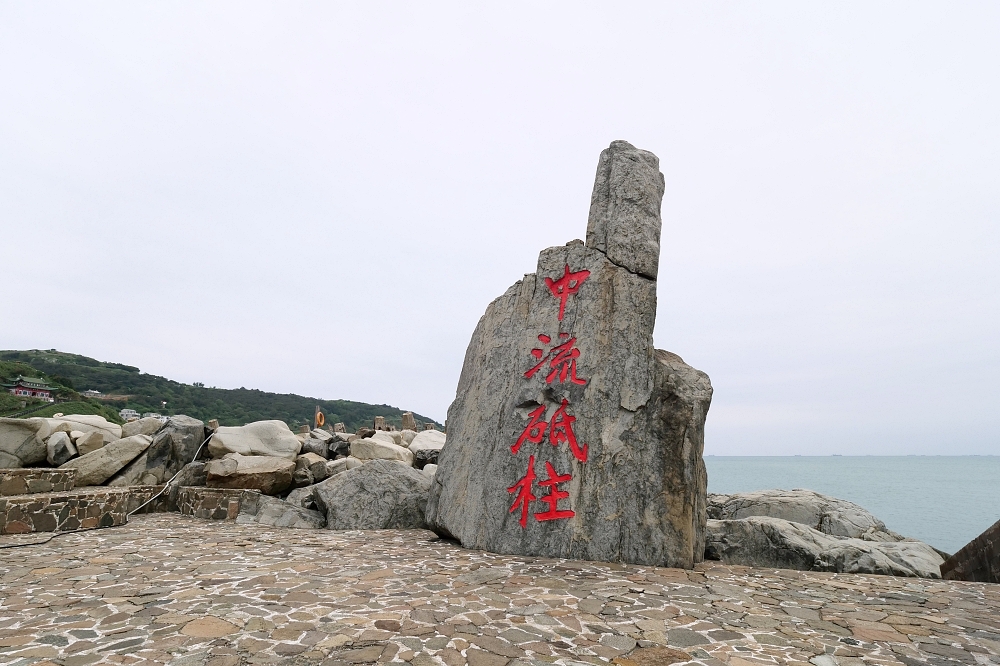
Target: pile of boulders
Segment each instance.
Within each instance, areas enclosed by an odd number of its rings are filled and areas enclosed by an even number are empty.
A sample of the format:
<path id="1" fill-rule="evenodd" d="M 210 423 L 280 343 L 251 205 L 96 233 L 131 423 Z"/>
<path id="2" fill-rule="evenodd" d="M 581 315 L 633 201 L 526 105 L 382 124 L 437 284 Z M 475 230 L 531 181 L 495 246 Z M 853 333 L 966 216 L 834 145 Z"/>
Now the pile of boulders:
<path id="1" fill-rule="evenodd" d="M 165 423 L 158 418 L 146 418 L 120 425 L 114 424 L 97 415 L 60 415 L 50 418 L 0 418 L 0 468 L 36 467 L 45 466 L 77 469 L 76 486 L 110 485 L 114 486 L 162 484 L 179 471 L 193 456 L 206 437 L 204 424 L 199 420 L 184 416 L 171 417 Z"/>
<path id="2" fill-rule="evenodd" d="M 158 485 L 168 483 L 167 507 L 174 506 L 180 486 L 257 490 L 262 497 L 247 502 L 238 520 L 280 526 L 343 529 L 425 528 L 425 508 L 439 453 L 445 442 L 445 434 L 435 430 L 386 431 L 363 428 L 356 433 L 330 432 L 320 429 L 294 434 L 282 420 L 258 421 L 239 427 L 207 427 L 202 421 L 179 414 L 166 419 L 144 418 L 121 426 L 94 415 L 62 415 L 52 418 L 0 419 L 0 468 L 51 466 L 76 469 L 77 486 Z"/>
<path id="3" fill-rule="evenodd" d="M 445 442 L 445 434 L 435 430 L 415 431 L 411 430 L 393 431 L 362 429 L 356 433 L 334 432 L 318 429 L 303 433 L 292 433 L 283 421 L 261 421 L 238 427 L 218 427 L 206 447 L 211 460 L 191 462 L 172 485 L 204 485 L 217 488 L 258 490 L 264 496 L 246 504 L 237 521 L 292 527 L 328 527 L 332 529 L 424 528 L 427 496 L 436 468 L 437 457 Z"/>

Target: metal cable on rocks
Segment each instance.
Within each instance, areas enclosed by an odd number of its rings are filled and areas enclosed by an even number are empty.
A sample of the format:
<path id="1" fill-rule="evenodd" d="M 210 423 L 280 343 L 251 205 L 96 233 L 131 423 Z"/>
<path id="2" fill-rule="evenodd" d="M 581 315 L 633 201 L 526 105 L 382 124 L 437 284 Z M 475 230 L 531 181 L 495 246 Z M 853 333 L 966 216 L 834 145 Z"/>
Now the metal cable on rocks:
<path id="1" fill-rule="evenodd" d="M 115 525 L 106 527 L 98 527 L 91 530 L 82 530 L 84 532 L 89 532 L 102 529 L 110 529 L 116 527 L 121 527 L 128 524 L 128 519 L 134 514 L 152 502 L 159 497 L 170 487 L 170 483 L 180 475 L 186 465 L 185 465 L 166 482 L 161 490 L 148 500 L 135 509 L 126 514 L 124 522 L 119 525 Z M 46 544 L 58 537 L 82 532 L 79 530 L 75 530 L 55 533 L 42 541 L 36 541 L 28 543 L 16 544 L 0 545 L 0 549 L 8 549 Z M 213 430 L 205 439 L 198 448 L 190 462 L 195 462 L 206 444 L 211 440 L 215 433 Z"/>

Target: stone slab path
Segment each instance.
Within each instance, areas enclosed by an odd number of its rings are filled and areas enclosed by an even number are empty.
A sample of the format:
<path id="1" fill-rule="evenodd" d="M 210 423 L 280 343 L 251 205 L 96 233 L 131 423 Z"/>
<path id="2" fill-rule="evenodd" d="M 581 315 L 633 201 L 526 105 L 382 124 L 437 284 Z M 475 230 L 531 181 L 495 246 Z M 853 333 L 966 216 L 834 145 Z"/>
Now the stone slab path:
<path id="1" fill-rule="evenodd" d="M 408 662 L 414 666 L 533 666 L 616 663 L 622 666 L 655 666 L 689 661 L 711 666 L 756 666 L 812 663 L 817 666 L 1000 664 L 1000 585 L 740 568 L 707 563 L 693 571 L 497 555 L 465 550 L 424 531 L 345 532 L 285 529 L 195 519 L 174 514 L 135 516 L 127 526 L 64 535 L 46 544 L 0 551 L 0 663 L 77 666 L 96 663 L 231 666 L 239 664 L 351 664 Z M 0 537 L 0 544 L 38 540 L 40 535 Z"/>

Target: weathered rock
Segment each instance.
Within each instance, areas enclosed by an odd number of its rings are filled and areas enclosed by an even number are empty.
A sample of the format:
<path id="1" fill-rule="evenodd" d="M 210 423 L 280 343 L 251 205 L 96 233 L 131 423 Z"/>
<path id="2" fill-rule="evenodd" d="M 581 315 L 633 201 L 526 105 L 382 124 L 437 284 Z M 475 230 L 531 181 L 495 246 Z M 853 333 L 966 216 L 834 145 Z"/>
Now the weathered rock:
<path id="1" fill-rule="evenodd" d="M 165 494 L 167 498 L 167 511 L 177 511 L 178 507 L 177 503 L 179 491 L 181 487 L 197 486 L 205 486 L 207 482 L 207 463 L 202 461 L 195 461 L 184 466 L 169 483 L 166 489 Z"/>
<path id="2" fill-rule="evenodd" d="M 271 420 L 251 423 L 243 426 L 235 427 L 221 426 L 208 445 L 210 454 L 217 459 L 229 453 L 236 453 L 246 456 L 268 456 L 287 459 L 293 461 L 301 449 L 300 442 L 283 421 Z"/>
<path id="3" fill-rule="evenodd" d="M 439 449 L 431 449 L 427 448 L 414 453 L 414 467 L 418 469 L 423 469 L 428 465 L 432 465 L 436 467 L 440 451 Z"/>
<path id="4" fill-rule="evenodd" d="M 768 516 L 806 525 L 829 535 L 859 538 L 875 541 L 901 541 L 904 537 L 891 532 L 882 521 L 857 504 L 804 489 L 796 489 L 789 491 L 776 489 L 732 494 L 708 494 L 707 515 L 710 519 L 729 520 L 757 516 Z"/>
<path id="5" fill-rule="evenodd" d="M 205 438 L 205 430 L 203 421 L 183 415 L 176 415 L 170 417 L 153 437 L 151 447 L 107 484 L 113 486 L 138 485 L 157 485 L 167 481 L 187 464 L 193 461 L 195 455 Z"/>
<path id="6" fill-rule="evenodd" d="M 296 457 L 296 468 L 305 468 L 310 470 L 317 482 L 325 479 L 328 475 L 326 469 L 327 460 L 321 456 L 313 453 L 307 453 Z"/>
<path id="7" fill-rule="evenodd" d="M 315 501 L 326 516 L 328 529 L 401 529 L 420 528 L 425 526 L 424 518 L 430 479 L 427 475 L 403 463 L 387 460 L 373 460 L 358 467 L 336 475 L 312 487 Z"/>
<path id="8" fill-rule="evenodd" d="M 413 462 L 413 453 L 408 449 L 389 442 L 368 438 L 355 440 L 350 446 L 351 456 L 363 460 L 372 460 L 379 459 L 400 461 L 412 466 Z"/>
<path id="9" fill-rule="evenodd" d="M 60 465 L 60 469 L 72 468 L 77 470 L 76 481 L 76 487 L 101 485 L 142 454 L 150 445 L 153 439 L 146 435 L 135 435 L 130 437 L 117 440 L 89 453 L 80 456 Z"/>
<path id="10" fill-rule="evenodd" d="M 382 442 L 399 446 L 402 445 L 402 436 L 400 432 L 396 431 L 376 431 L 370 438 Z"/>
<path id="11" fill-rule="evenodd" d="M 421 469 L 424 473 L 432 477 L 432 479 L 435 474 L 438 466 L 435 464 L 425 464 Z"/>
<path id="12" fill-rule="evenodd" d="M 285 501 L 295 506 L 307 509 L 314 510 L 318 509 L 313 496 L 313 491 L 311 487 L 300 487 L 292 490 L 285 499 Z"/>
<path id="13" fill-rule="evenodd" d="M 346 456 L 350 454 L 350 441 L 346 438 L 341 439 L 337 438 L 329 443 L 329 458 L 333 459 L 339 456 Z M 355 437 L 353 434 L 351 437 Z"/>
<path id="14" fill-rule="evenodd" d="M 401 445 L 408 447 L 416 437 L 418 433 L 414 430 L 405 429 L 400 432 L 402 441 Z"/>
<path id="15" fill-rule="evenodd" d="M 940 578 L 941 557 L 932 547 L 919 541 L 877 542 L 854 538 L 831 536 L 803 524 L 766 516 L 755 516 L 736 520 L 707 520 L 706 557 L 732 564 L 747 566 L 848 573 L 864 573 L 931 578 Z"/>
<path id="16" fill-rule="evenodd" d="M 297 488 L 308 486 L 325 479 L 328 475 L 326 465 L 328 461 L 324 458 L 314 453 L 307 453 L 297 457 L 295 461 L 296 468 L 293 474 L 293 486 Z"/>
<path id="17" fill-rule="evenodd" d="M 160 419 L 153 417 L 145 417 L 137 420 L 125 423 L 122 427 L 122 437 L 128 437 L 137 434 L 141 434 L 153 436 L 165 425 Z"/>
<path id="18" fill-rule="evenodd" d="M 409 430 L 414 432 L 416 429 L 416 422 L 412 412 L 404 412 L 401 416 L 401 427 L 403 431 Z"/>
<path id="19" fill-rule="evenodd" d="M 713 391 L 707 375 L 685 364 L 679 356 L 653 348 L 662 181 L 655 156 L 617 141 L 601 155 L 585 245 L 578 240 L 540 252 L 537 269 L 490 304 L 475 331 L 467 351 L 455 399 L 448 412 L 448 445 L 441 450 L 428 504 L 428 523 L 439 533 L 456 538 L 466 547 L 508 554 L 535 555 L 689 568 L 704 557 L 706 475 L 702 456 L 705 420 Z M 527 431 L 534 441 L 517 442 Z M 568 436 L 573 429 L 576 448 Z"/>
<path id="20" fill-rule="evenodd" d="M 660 205 L 665 185 L 663 176 L 659 171 L 657 157 L 650 152 L 638 150 L 625 141 L 615 141 L 601 154 L 592 196 L 587 233 L 587 246 L 603 252 L 610 261 L 642 276 L 655 280 L 657 276 L 660 251 Z"/>
<path id="21" fill-rule="evenodd" d="M 61 424 L 65 424 L 67 431 L 76 430 L 87 432 L 100 431 L 106 444 L 107 443 L 123 438 L 122 426 L 107 421 L 104 417 L 96 415 L 85 415 L 71 414 L 47 419 L 55 432 Z"/>
<path id="22" fill-rule="evenodd" d="M 327 476 L 329 477 L 360 466 L 364 463 L 360 459 L 352 457 L 346 457 L 331 461 L 328 461 L 326 466 L 327 470 Z"/>
<path id="23" fill-rule="evenodd" d="M 277 495 L 289 489 L 295 469 L 295 461 L 271 456 L 244 456 L 234 452 L 221 459 L 209 461 L 206 468 L 207 487 L 255 489 L 266 495 Z"/>
<path id="24" fill-rule="evenodd" d="M 53 428 L 47 419 L 37 418 L 22 419 L 14 418 L 0 418 L 0 468 L 16 468 L 39 463 L 46 460 L 47 452 L 45 441 L 53 432 Z"/>
<path id="25" fill-rule="evenodd" d="M 75 443 L 80 455 L 86 455 L 103 447 L 106 442 L 103 434 L 99 431 L 95 430 L 87 432 L 76 438 Z"/>
<path id="26" fill-rule="evenodd" d="M 373 436 L 376 431 L 371 428 L 361 428 L 357 430 L 356 435 L 357 438 L 369 438 Z"/>
<path id="27" fill-rule="evenodd" d="M 50 465 L 57 467 L 79 454 L 69 435 L 64 431 L 52 433 L 46 441 L 47 460 Z"/>
<path id="28" fill-rule="evenodd" d="M 307 438 L 302 443 L 301 453 L 312 453 L 320 456 L 326 459 L 330 456 L 329 452 L 330 442 L 314 438 Z"/>
<path id="29" fill-rule="evenodd" d="M 311 438 L 320 440 L 325 442 L 329 442 L 333 439 L 333 435 L 325 430 L 320 428 L 316 428 L 311 430 L 309 434 Z"/>
<path id="30" fill-rule="evenodd" d="M 426 464 L 437 464 L 439 454 L 445 443 L 446 437 L 444 433 L 434 430 L 426 430 L 416 435 L 412 440 L 408 447 L 410 451 L 414 454 L 414 466 L 421 470 Z"/>
<path id="31" fill-rule="evenodd" d="M 327 521 L 320 512 L 303 508 L 275 497 L 265 495 L 246 493 L 240 504 L 240 510 L 235 522 L 242 524 L 248 524 L 252 523 L 280 527 L 311 529 L 323 528 Z"/>

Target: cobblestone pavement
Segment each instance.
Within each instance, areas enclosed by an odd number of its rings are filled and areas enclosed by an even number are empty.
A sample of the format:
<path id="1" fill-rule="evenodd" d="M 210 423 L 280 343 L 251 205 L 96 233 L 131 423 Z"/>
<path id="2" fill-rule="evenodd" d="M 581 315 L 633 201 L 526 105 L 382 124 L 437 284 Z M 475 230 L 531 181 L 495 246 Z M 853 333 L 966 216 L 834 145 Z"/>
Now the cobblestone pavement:
<path id="1" fill-rule="evenodd" d="M 739 568 L 707 563 L 693 571 L 496 555 L 464 550 L 425 531 L 345 532 L 283 529 L 157 514 L 133 518 L 129 526 L 65 535 L 47 544 L 0 551 L 0 663 L 77 666 L 91 663 L 200 665 L 408 662 L 414 666 L 535 666 L 616 662 L 621 666 L 648 666 L 693 661 L 709 666 L 811 663 L 816 666 L 1000 664 L 1000 585 Z M 3 537 L 0 542 L 26 541 L 29 537 Z"/>

